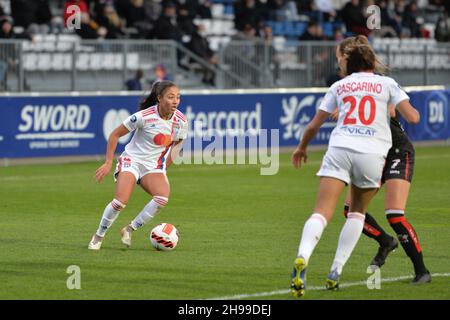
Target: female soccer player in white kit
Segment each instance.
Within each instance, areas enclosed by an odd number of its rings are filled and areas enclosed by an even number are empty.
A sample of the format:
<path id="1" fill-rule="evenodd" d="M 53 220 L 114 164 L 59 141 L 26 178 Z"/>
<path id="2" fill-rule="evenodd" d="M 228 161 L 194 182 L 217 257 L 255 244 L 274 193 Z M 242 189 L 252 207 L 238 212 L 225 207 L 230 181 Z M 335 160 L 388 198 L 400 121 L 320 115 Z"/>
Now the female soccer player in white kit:
<path id="1" fill-rule="evenodd" d="M 389 110 L 388 106 L 391 102 L 408 122 L 417 123 L 420 118 L 419 113 L 411 105 L 407 95 L 393 79 L 373 74 L 378 60 L 372 48 L 368 45 L 355 42 L 343 49 L 343 55 L 337 47 L 336 55 L 340 69 L 346 77 L 332 85 L 323 99 L 313 120 L 309 123 L 299 144 L 292 156 L 292 164 L 297 168 L 307 160 L 307 147 L 321 126 L 335 109 L 340 110 L 337 124 L 331 135 L 328 148 L 319 171 L 320 181 L 314 212 L 305 223 L 292 275 L 291 291 L 295 297 L 304 296 L 306 285 L 306 270 L 310 257 L 335 209 L 338 200 L 346 185 L 352 183 L 352 194 L 351 205 L 346 222 L 343 227 L 339 239 L 336 254 L 327 279 L 327 289 L 336 290 L 343 267 L 350 256 L 361 234 L 367 209 L 370 201 L 379 187 L 386 156 L 392 144 L 389 123 Z"/>
<path id="2" fill-rule="evenodd" d="M 170 187 L 165 171 L 172 161 L 172 156 L 176 154 L 181 147 L 181 143 L 187 136 L 188 119 L 177 109 L 180 102 L 180 90 L 175 84 L 169 81 L 160 81 L 153 85 L 151 93 L 140 105 L 140 111 L 130 116 L 112 132 L 108 140 L 105 163 L 97 169 L 95 177 L 99 183 L 111 170 L 114 154 L 119 138 L 134 131 L 134 135 L 119 158 L 114 176 L 116 180 L 116 189 L 114 199 L 105 208 L 98 228 L 87 248 L 94 250 L 99 250 L 107 230 L 111 226 L 128 202 L 136 182 L 153 198 L 129 224 L 121 229 L 121 242 L 127 246 L 131 246 L 131 234 L 153 218 L 167 204 L 170 192 Z"/>

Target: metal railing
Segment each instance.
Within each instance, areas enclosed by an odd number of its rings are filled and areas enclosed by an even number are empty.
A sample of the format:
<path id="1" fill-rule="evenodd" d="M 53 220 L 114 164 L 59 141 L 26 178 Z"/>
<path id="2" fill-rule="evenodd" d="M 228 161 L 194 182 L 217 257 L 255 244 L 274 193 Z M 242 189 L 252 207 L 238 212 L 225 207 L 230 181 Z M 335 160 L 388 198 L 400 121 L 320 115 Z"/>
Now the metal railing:
<path id="1" fill-rule="evenodd" d="M 247 41 L 231 41 L 220 46 L 218 51 L 219 63 L 215 65 L 211 64 L 174 41 L 166 40 L 134 40 L 80 41 L 77 37 L 67 39 L 44 39 L 35 42 L 15 40 L 0 40 L 0 91 L 18 92 L 27 91 L 110 91 L 123 90 L 125 81 L 133 76 L 138 69 L 142 69 L 148 81 L 149 88 L 153 75 L 152 71 L 157 64 L 164 64 L 170 77 L 183 88 L 262 88 L 327 86 L 336 76 L 335 42 L 307 42 L 285 41 L 281 42 Z M 390 73 L 401 85 L 450 85 L 450 44 L 445 44 L 421 40 L 401 41 L 395 40 L 376 40 L 373 44 L 378 54 L 391 68 Z M 208 71 L 216 81 L 213 87 L 202 82 L 202 75 Z"/>

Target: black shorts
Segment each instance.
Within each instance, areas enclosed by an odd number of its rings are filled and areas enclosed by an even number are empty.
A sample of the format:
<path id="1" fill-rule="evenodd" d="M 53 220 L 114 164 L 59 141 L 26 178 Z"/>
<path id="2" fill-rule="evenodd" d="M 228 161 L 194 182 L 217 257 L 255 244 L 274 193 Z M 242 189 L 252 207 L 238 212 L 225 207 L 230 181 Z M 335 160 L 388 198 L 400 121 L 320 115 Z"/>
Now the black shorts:
<path id="1" fill-rule="evenodd" d="M 391 149 L 386 157 L 386 161 L 385 166 L 383 170 L 382 180 L 383 184 L 386 180 L 393 179 L 400 179 L 405 180 L 411 182 L 412 180 L 414 169 L 414 152 L 403 150 L 399 150 L 397 149 L 393 150 Z"/>

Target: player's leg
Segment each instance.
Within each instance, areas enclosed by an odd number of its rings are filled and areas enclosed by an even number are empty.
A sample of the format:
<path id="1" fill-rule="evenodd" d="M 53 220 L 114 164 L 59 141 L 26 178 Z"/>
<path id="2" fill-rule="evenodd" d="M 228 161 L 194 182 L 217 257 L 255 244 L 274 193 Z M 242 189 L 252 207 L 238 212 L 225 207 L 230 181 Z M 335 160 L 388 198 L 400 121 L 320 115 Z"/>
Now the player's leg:
<path id="1" fill-rule="evenodd" d="M 306 280 L 306 268 L 310 257 L 313 251 L 320 239 L 323 232 L 328 222 L 332 217 L 338 201 L 346 185 L 344 181 L 335 178 L 327 177 L 321 177 L 314 212 L 306 222 L 303 228 L 300 244 L 298 250 L 297 257 L 294 263 L 294 268 L 292 276 L 291 289 L 292 293 L 297 297 L 303 296 L 305 292 Z"/>
<path id="2" fill-rule="evenodd" d="M 425 283 L 431 281 L 431 276 L 424 263 L 422 250 L 419 241 L 418 237 L 414 229 L 406 219 L 404 209 L 406 207 L 410 186 L 410 182 L 402 179 L 390 179 L 385 182 L 386 193 L 385 200 L 386 216 L 391 226 L 396 233 L 399 240 L 404 250 L 413 263 L 416 276 L 412 283 Z"/>
<path id="3" fill-rule="evenodd" d="M 345 223 L 341 230 L 338 242 L 336 253 L 326 283 L 327 289 L 332 290 L 337 290 L 339 285 L 339 278 L 345 264 L 351 255 L 359 239 L 363 229 L 365 218 L 365 213 L 371 200 L 377 192 L 377 188 L 360 188 L 355 185 L 351 185 L 352 190 L 350 203 L 350 209 Z"/>
<path id="4" fill-rule="evenodd" d="M 329 273 L 326 284 L 327 288 L 334 291 L 338 288 L 339 278 L 345 265 L 357 243 L 363 230 L 365 218 L 365 213 L 371 200 L 377 192 L 380 184 L 385 159 L 383 155 L 357 153 L 349 152 L 347 155 L 351 162 L 350 176 L 352 183 L 351 201 L 349 212 L 345 223 L 341 231 L 334 260 Z"/>
<path id="5" fill-rule="evenodd" d="M 363 229 L 363 233 L 370 238 L 372 238 L 378 242 L 380 246 L 376 255 L 371 261 L 371 265 L 374 265 L 380 267 L 384 264 L 387 257 L 389 253 L 396 249 L 398 245 L 396 238 L 390 235 L 380 226 L 372 215 L 368 211 L 365 214 L 365 219 Z M 351 192 L 351 188 L 350 186 L 345 202 L 343 215 L 347 218 L 348 212 L 349 212 Z"/>
<path id="6" fill-rule="evenodd" d="M 131 244 L 131 233 L 141 227 L 152 219 L 167 205 L 170 193 L 170 185 L 165 173 L 160 172 L 156 173 L 150 173 L 143 176 L 140 181 L 141 187 L 148 193 L 154 197 L 131 222 L 130 224 L 121 229 L 122 241 L 125 245 L 130 246 Z"/>
<path id="7" fill-rule="evenodd" d="M 111 226 L 117 218 L 120 213 L 125 207 L 128 202 L 133 190 L 136 183 L 136 177 L 135 173 L 128 171 L 123 171 L 118 173 L 114 198 L 106 207 L 104 210 L 98 229 L 94 235 L 88 247 L 90 249 L 99 250 L 101 246 L 101 243 L 107 231 Z"/>
<path id="8" fill-rule="evenodd" d="M 332 217 L 338 201 L 346 185 L 350 183 L 350 176 L 351 162 L 346 149 L 329 147 L 323 159 L 321 167 L 317 174 L 320 178 L 319 189 L 317 194 L 314 212 L 306 222 L 303 228 L 301 239 L 293 269 L 291 285 L 291 291 L 295 297 L 299 297 L 303 296 L 305 292 L 306 282 L 306 270 L 311 254 L 319 241 L 323 232 L 328 222 Z"/>

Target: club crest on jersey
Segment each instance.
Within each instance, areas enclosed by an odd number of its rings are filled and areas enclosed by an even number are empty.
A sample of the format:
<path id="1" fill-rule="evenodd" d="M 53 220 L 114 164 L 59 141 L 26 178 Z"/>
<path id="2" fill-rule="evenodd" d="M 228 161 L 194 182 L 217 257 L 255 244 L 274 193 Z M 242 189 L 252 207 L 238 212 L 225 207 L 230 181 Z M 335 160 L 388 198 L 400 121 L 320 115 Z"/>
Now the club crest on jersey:
<path id="1" fill-rule="evenodd" d="M 130 120 L 133 124 L 134 123 L 138 120 L 137 119 L 136 115 L 133 115 Z"/>
<path id="2" fill-rule="evenodd" d="M 375 134 L 375 130 L 370 128 L 365 127 L 351 126 L 344 126 L 340 128 L 347 134 L 351 135 L 364 136 L 374 136 Z"/>

